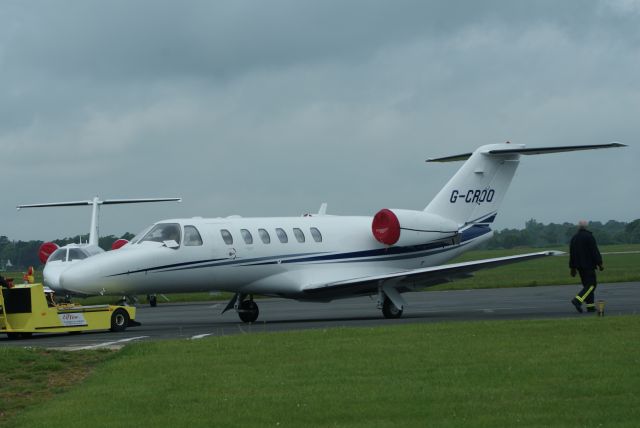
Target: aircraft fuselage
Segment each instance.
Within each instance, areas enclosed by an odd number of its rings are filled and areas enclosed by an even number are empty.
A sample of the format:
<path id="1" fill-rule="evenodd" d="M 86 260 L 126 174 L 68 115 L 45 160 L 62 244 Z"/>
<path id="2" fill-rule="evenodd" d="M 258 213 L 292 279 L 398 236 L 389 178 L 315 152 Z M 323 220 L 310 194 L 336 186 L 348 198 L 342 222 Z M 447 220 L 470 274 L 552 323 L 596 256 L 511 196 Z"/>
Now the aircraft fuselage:
<path id="1" fill-rule="evenodd" d="M 119 250 L 99 254 L 68 270 L 62 275 L 62 286 L 67 290 L 78 293 L 127 295 L 134 294 L 208 291 L 216 290 L 297 298 L 304 298 L 302 287 L 306 285 L 326 283 L 343 279 L 413 269 L 441 264 L 491 236 L 489 226 L 469 228 L 458 236 L 449 232 L 433 232 L 430 239 L 417 244 L 402 246 L 387 246 L 375 240 L 371 232 L 372 217 L 318 216 L 274 218 L 201 218 L 166 220 L 155 225 L 176 225 L 180 232 L 178 246 L 168 246 L 163 242 L 144 240 L 144 232 Z M 192 243 L 187 241 L 195 228 L 201 240 Z"/>

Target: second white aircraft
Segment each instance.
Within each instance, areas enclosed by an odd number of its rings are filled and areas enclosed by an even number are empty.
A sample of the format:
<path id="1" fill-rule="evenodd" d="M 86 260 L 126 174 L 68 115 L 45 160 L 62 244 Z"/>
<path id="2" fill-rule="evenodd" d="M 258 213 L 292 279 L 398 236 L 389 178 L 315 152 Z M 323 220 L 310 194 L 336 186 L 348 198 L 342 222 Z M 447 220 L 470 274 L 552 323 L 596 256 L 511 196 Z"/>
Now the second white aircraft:
<path id="1" fill-rule="evenodd" d="M 224 310 L 235 309 L 243 322 L 254 322 L 260 311 L 252 296 L 261 295 L 326 302 L 336 299 L 361 295 L 377 295 L 378 306 L 386 318 L 399 318 L 407 304 L 401 293 L 469 276 L 476 270 L 557 254 L 551 251 L 452 264 L 443 264 L 490 238 L 498 209 L 517 168 L 520 156 L 602 148 L 624 147 L 619 143 L 597 145 L 532 148 L 506 143 L 481 146 L 472 153 L 427 160 L 433 162 L 467 160 L 424 210 L 383 209 L 373 216 L 329 216 L 322 211 L 316 215 L 275 218 L 186 218 L 160 221 L 146 229 L 118 251 L 101 253 L 73 265 L 62 273 L 60 284 L 65 290 L 81 294 L 126 295 L 221 290 L 236 293 Z"/>

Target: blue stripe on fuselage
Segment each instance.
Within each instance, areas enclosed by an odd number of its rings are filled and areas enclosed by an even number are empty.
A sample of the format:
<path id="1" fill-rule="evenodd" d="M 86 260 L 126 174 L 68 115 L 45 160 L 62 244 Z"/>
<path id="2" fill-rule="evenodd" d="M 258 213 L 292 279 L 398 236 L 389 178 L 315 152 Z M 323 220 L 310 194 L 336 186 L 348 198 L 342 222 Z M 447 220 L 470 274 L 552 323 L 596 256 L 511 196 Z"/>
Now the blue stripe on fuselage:
<path id="1" fill-rule="evenodd" d="M 212 259 L 158 266 L 110 275 L 111 277 L 144 272 L 163 272 L 204 268 L 211 267 L 235 265 L 246 266 L 260 266 L 274 264 L 313 263 L 332 263 L 369 262 L 399 260 L 411 258 L 417 258 L 449 251 L 468 244 L 479 237 L 491 232 L 489 225 L 476 224 L 460 232 L 460 244 L 446 244 L 443 240 L 419 245 L 396 247 L 391 247 L 342 253 L 317 253 L 287 254 L 249 259 Z"/>

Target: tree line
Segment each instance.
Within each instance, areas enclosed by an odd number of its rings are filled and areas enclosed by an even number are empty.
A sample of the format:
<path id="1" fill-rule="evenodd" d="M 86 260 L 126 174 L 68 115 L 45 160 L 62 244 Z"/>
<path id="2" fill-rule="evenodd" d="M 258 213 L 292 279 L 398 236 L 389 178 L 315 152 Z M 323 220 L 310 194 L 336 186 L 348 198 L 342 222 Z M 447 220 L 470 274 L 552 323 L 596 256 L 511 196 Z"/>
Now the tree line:
<path id="1" fill-rule="evenodd" d="M 505 229 L 495 232 L 493 237 L 483 246 L 489 249 L 510 249 L 518 247 L 542 247 L 567 245 L 576 230 L 576 225 L 568 222 L 560 224 L 553 223 L 545 224 L 539 223 L 535 219 L 531 219 L 525 223 L 525 229 Z M 29 266 L 39 267 L 38 250 L 43 241 L 13 241 L 5 236 L 0 236 L 0 268 L 4 267 L 9 259 L 13 267 L 6 270 L 24 270 Z M 640 218 L 628 223 L 611 220 L 605 223 L 597 222 L 591 222 L 589 227 L 600 245 L 615 244 L 640 244 Z M 106 250 L 110 249 L 112 244 L 118 239 L 131 239 L 135 236 L 129 232 L 119 237 L 111 235 L 99 238 L 99 246 Z M 52 241 L 61 246 L 71 243 L 88 242 L 88 235 L 78 235 Z"/>
<path id="2" fill-rule="evenodd" d="M 505 229 L 494 232 L 494 236 L 485 244 L 485 248 L 492 249 L 509 249 L 519 247 L 543 247 L 568 245 L 577 228 L 576 224 L 567 222 L 560 224 L 552 223 L 546 224 L 538 223 L 535 219 L 531 219 L 525 223 L 525 229 Z M 640 218 L 628 223 L 611 220 L 605 223 L 595 221 L 590 223 L 588 228 L 594 235 L 599 245 L 620 244 L 640 244 Z"/>

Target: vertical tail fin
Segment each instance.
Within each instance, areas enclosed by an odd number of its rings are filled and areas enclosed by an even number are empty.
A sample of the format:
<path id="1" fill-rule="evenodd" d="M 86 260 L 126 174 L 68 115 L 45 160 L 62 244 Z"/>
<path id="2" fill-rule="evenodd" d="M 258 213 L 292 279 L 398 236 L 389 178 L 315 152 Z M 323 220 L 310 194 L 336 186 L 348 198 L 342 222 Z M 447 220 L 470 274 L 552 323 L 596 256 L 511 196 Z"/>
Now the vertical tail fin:
<path id="1" fill-rule="evenodd" d="M 532 155 L 596 149 L 607 148 L 625 147 L 624 143 L 615 143 L 592 145 L 562 146 L 539 148 L 527 148 L 523 145 L 507 143 L 481 146 L 472 153 L 426 160 L 430 162 L 445 162 L 467 160 L 463 165 L 429 204 L 424 211 L 455 221 L 461 226 L 472 223 L 491 223 L 494 218 L 518 166 L 520 155 Z"/>
<path id="2" fill-rule="evenodd" d="M 518 153 L 492 154 L 492 150 L 511 148 L 522 148 L 522 145 L 498 144 L 483 146 L 475 150 L 472 154 L 467 154 L 427 160 L 431 162 L 446 162 L 467 159 L 465 163 L 441 190 L 425 209 L 425 211 L 450 219 L 462 226 L 468 223 L 480 222 L 492 222 L 518 166 L 520 157 Z"/>

